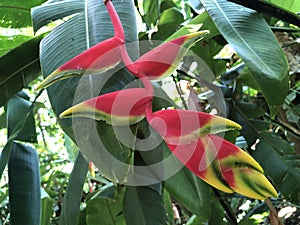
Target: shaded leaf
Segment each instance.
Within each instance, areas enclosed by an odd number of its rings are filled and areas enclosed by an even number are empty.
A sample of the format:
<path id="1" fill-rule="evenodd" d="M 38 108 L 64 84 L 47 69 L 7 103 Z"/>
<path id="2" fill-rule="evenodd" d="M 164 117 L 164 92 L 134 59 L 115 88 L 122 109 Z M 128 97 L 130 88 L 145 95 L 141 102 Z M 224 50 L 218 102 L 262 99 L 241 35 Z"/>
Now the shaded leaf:
<path id="1" fill-rule="evenodd" d="M 8 99 L 25 87 L 36 78 L 41 74 L 39 58 L 39 44 L 43 36 L 43 35 L 31 39 L 28 41 L 15 48 L 6 54 L 0 57 L 0 69 L 1 67 L 0 76 L 0 106 L 6 103 Z"/>
<path id="2" fill-rule="evenodd" d="M 78 0 L 66 0 L 64 1 L 58 1 L 53 4 L 46 2 L 46 3 L 36 7 L 32 8 L 31 13 L 34 32 L 35 32 L 43 26 L 46 25 L 52 21 L 54 21 L 76 13 L 81 12 L 84 10 L 84 1 Z"/>
<path id="3" fill-rule="evenodd" d="M 160 0 L 156 0 L 148 1 L 150 0 L 146 0 L 144 1 L 143 2 L 144 19 L 145 21 L 149 26 L 154 25 L 155 25 L 159 17 L 159 12 Z"/>
<path id="4" fill-rule="evenodd" d="M 41 225 L 49 225 L 51 217 L 53 213 L 53 205 L 55 201 L 49 197 L 46 197 L 42 198 L 41 208 L 42 212 L 41 217 Z"/>
<path id="5" fill-rule="evenodd" d="M 127 186 L 124 198 L 124 207 L 123 205 L 124 212 L 124 216 L 126 220 L 126 225 L 137 225 L 135 224 L 144 225 L 162 225 L 167 224 L 166 212 L 164 207 L 162 194 L 155 190 L 151 187 L 147 186 Z"/>
<path id="6" fill-rule="evenodd" d="M 295 168 L 293 164 L 289 163 L 281 156 L 276 152 L 276 147 L 267 141 L 263 139 L 257 144 L 256 149 L 253 153 L 253 155 L 258 162 L 262 165 L 265 170 L 265 173 L 270 176 L 270 177 L 274 182 L 276 186 L 283 195 L 287 198 L 292 201 L 296 201 L 299 199 L 300 191 L 300 186 L 299 182 L 300 176 L 300 168 Z"/>
<path id="7" fill-rule="evenodd" d="M 40 178 L 39 165 L 39 161 L 38 156 L 35 149 L 32 148 L 19 143 L 14 142 L 12 146 L 11 151 L 10 157 L 8 165 L 9 185 L 9 197 L 11 218 L 10 222 L 14 225 L 20 224 L 27 225 L 40 225 L 41 199 Z"/>
<path id="8" fill-rule="evenodd" d="M 78 153 L 76 161 L 75 161 L 73 169 L 69 179 L 69 181 L 64 198 L 63 203 L 63 205 L 60 217 L 60 225 L 65 225 L 76 224 L 77 222 L 80 209 L 80 204 L 82 196 L 82 190 L 85 180 L 88 169 L 88 165 L 85 159 L 81 153 Z"/>
<path id="9" fill-rule="evenodd" d="M 184 20 L 182 13 L 176 8 L 171 8 L 164 11 L 163 11 L 160 17 L 158 24 L 158 32 L 153 34 L 152 37 L 153 40 L 164 40 L 166 39 L 172 34 L 176 31 L 179 26 Z"/>
<path id="10" fill-rule="evenodd" d="M 213 201 L 212 200 L 213 196 L 211 191 L 211 187 L 195 175 L 190 172 L 186 167 L 184 167 L 173 176 L 164 181 L 164 185 L 172 197 L 176 199 L 181 204 L 191 212 L 197 215 L 204 221 L 208 220 L 212 214 L 212 210 L 211 205 Z"/>
<path id="11" fill-rule="evenodd" d="M 32 116 L 33 104 L 31 104 L 30 107 L 26 107 L 26 110 L 24 110 L 22 115 L 18 115 L 20 116 L 17 121 L 14 121 L 14 124 L 8 124 L 8 127 L 11 127 L 11 131 L 6 143 L 3 149 L 2 150 L 0 157 L 0 178 L 8 162 L 10 154 L 11 149 L 14 142 L 14 141 L 22 131 L 24 129 L 24 125 L 25 125 L 28 118 L 29 118 L 30 121 L 30 116 Z M 8 115 L 6 112 L 6 116 L 8 117 Z"/>
<path id="12" fill-rule="evenodd" d="M 122 205 L 124 193 L 123 189 L 117 189 L 111 184 L 104 186 L 100 191 L 93 193 L 93 196 L 88 200 L 86 210 L 86 221 L 88 225 L 98 225 L 100 220 L 102 225 L 110 225 L 114 224 L 119 225 L 126 225 L 122 211 Z"/>
<path id="13" fill-rule="evenodd" d="M 31 112 L 28 116 L 26 119 L 26 116 L 29 111 L 30 111 L 32 104 L 31 102 L 18 95 L 16 95 L 13 97 L 8 101 L 6 115 L 7 113 L 7 122 L 8 136 L 11 136 L 15 128 L 19 121 L 23 121 L 22 120 L 21 118 L 25 118 L 23 129 L 19 132 L 18 136 L 14 139 L 17 140 L 27 142 L 37 142 L 37 137 L 35 124 L 34 115 L 32 111 Z"/>
<path id="14" fill-rule="evenodd" d="M 287 142 L 280 138 L 267 131 L 259 132 L 259 127 L 257 127 L 249 121 L 246 115 L 235 105 L 230 107 L 230 118 L 235 118 L 238 123 L 242 125 L 244 129 L 240 132 L 247 139 L 248 146 L 252 146 L 253 151 L 251 151 L 252 155 L 264 169 L 266 175 L 268 175 L 275 185 L 278 191 L 282 193 L 284 196 L 292 201 L 297 201 L 298 197 L 300 193 L 299 174 L 299 165 L 295 168 L 296 159 L 294 154 L 292 153 L 292 149 Z M 282 156 L 283 149 L 281 148 L 285 148 L 285 155 L 288 151 L 293 160 L 288 160 L 286 156 Z"/>

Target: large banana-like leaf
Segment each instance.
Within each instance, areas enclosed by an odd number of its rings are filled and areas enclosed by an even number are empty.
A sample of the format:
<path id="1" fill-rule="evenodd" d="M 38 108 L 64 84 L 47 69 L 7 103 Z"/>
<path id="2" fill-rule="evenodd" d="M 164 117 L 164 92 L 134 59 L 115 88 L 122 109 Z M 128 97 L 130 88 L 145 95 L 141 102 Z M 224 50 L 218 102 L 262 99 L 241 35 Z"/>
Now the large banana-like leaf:
<path id="1" fill-rule="evenodd" d="M 14 142 L 12 146 L 11 153 L 8 165 L 9 183 L 9 196 L 11 217 L 10 224 L 36 225 L 40 225 L 41 215 L 40 217 L 41 207 L 41 193 L 40 182 L 39 161 L 38 156 L 36 150 L 28 146 L 22 145 L 24 144 Z"/>
<path id="2" fill-rule="evenodd" d="M 278 109 L 282 104 L 289 89 L 289 85 L 288 64 L 283 52 L 273 34 L 262 16 L 254 11 L 236 4 L 223 0 L 200 0 L 206 9 L 220 31 L 225 38 L 232 46 L 248 67 L 257 83 L 269 106 L 272 118 L 276 115 Z"/>
<path id="3" fill-rule="evenodd" d="M 13 144 L 15 140 L 19 141 L 23 141 L 34 142 L 36 139 L 36 135 L 34 117 L 32 111 L 34 106 L 27 98 L 23 93 L 19 93 L 19 96 L 17 95 L 12 98 L 8 102 L 7 107 L 6 118 L 8 131 L 8 138 L 6 143 L 1 153 L 0 158 L 0 178 L 6 166 L 10 156 L 10 152 L 12 148 Z"/>
<path id="4" fill-rule="evenodd" d="M 33 28 L 35 32 L 43 26 L 48 24 L 50 21 L 54 21 L 58 19 L 61 19 L 67 16 L 75 14 L 75 13 L 82 12 L 85 6 L 84 5 L 84 1 L 80 0 L 66 0 L 64 1 L 59 1 L 54 3 L 54 2 L 49 1 L 39 6 L 32 8 L 31 13 L 33 25 Z"/>
<path id="5" fill-rule="evenodd" d="M 73 57 L 90 47 L 104 40 L 113 36 L 113 27 L 106 9 L 102 1 L 96 0 L 87 0 L 82 4 L 76 0 L 74 1 L 65 1 L 61 3 L 50 3 L 32 10 L 33 20 L 37 29 L 46 23 L 40 15 L 45 15 L 48 20 L 53 20 L 77 12 L 68 19 L 68 20 L 52 30 L 50 34 L 42 40 L 40 48 L 40 59 L 44 76 L 47 76 L 61 65 Z M 69 119 L 58 120 L 64 131 L 76 141 L 81 151 L 87 158 L 91 159 L 98 168 L 109 178 L 120 181 L 125 178 L 115 177 L 115 172 L 109 169 L 113 167 L 107 157 L 112 155 L 122 162 L 125 162 L 120 170 L 126 175 L 127 167 L 131 153 L 129 148 L 121 144 L 114 134 L 112 127 L 107 124 L 101 122 L 97 123 L 91 120 L 81 120 L 81 118 L 78 126 Z M 105 73 L 90 77 L 84 75 L 82 79 L 77 78 L 73 78 L 58 82 L 47 89 L 50 101 L 57 116 L 66 109 L 79 102 L 101 94 L 121 89 L 126 85 L 135 79 L 125 70 L 117 68 L 110 73 Z M 116 0 L 113 3 L 119 15 L 124 27 L 127 43 L 137 41 L 137 32 L 135 24 L 135 14 L 133 1 L 126 1 Z M 132 56 L 136 56 L 138 51 L 137 44 L 132 44 L 129 53 Z M 63 7 L 59 8 L 56 4 L 66 4 L 71 7 Z M 73 127 L 77 127 L 75 134 Z M 117 71 L 111 78 L 108 77 Z M 103 155 L 102 152 L 108 153 Z M 74 2 L 74 7 L 71 3 Z"/>
<path id="6" fill-rule="evenodd" d="M 8 100 L 11 97 L 28 85 L 41 74 L 40 64 L 39 59 L 39 44 L 43 36 L 43 35 L 32 38 L 5 54 L 0 57 L 0 106 L 4 105 Z"/>

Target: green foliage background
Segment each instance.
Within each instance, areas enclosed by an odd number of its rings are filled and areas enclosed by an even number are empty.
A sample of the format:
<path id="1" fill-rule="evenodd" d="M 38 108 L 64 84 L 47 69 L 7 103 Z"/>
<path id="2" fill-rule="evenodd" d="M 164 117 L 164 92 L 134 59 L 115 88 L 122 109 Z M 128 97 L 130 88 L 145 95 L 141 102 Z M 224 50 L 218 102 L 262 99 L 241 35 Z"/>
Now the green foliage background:
<path id="1" fill-rule="evenodd" d="M 104 175 L 97 170 L 94 177 L 88 171 L 88 160 L 77 150 L 71 120 L 57 120 L 59 113 L 73 104 L 74 92 L 79 80 L 75 78 L 59 82 L 48 89 L 48 94 L 35 92 L 34 87 L 42 79 L 41 74 L 46 76 L 59 66 L 87 48 L 111 36 L 113 29 L 101 0 L 79 0 L 49 1 L 44 4 L 42 0 L 15 1 L 1 0 L 0 7 L 0 120 L 1 147 L 0 168 L 2 176 L 0 194 L 0 213 L 2 224 L 27 224 L 88 224 L 113 224 L 117 225 L 156 224 L 267 224 L 271 217 L 266 203 L 234 194 L 230 195 L 216 191 L 184 168 L 171 178 L 151 186 L 134 187 L 115 184 L 108 170 Z M 201 29 L 210 29 L 210 35 L 192 47 L 193 52 L 202 59 L 213 73 L 217 84 L 203 74 L 202 67 L 190 72 L 188 58 L 172 77 L 159 85 L 174 84 L 179 94 L 172 101 L 180 108 L 188 107 L 191 101 L 199 109 L 209 112 L 215 108 L 218 99 L 203 98 L 209 89 L 222 92 L 225 100 L 222 104 L 225 110 L 225 116 L 241 124 L 244 128 L 240 133 L 228 132 L 225 137 L 245 149 L 262 165 L 266 174 L 279 192 L 280 198 L 270 201 L 279 210 L 290 205 L 299 215 L 300 197 L 300 124 L 299 79 L 300 67 L 291 63 L 299 57 L 299 16 L 293 14 L 300 11 L 298 1 L 259 1 L 266 5 L 258 6 L 254 10 L 223 0 L 191 0 L 187 1 L 167 0 L 143 0 L 129 1 L 114 0 L 114 4 L 121 18 L 128 42 L 144 40 L 150 50 L 153 46 L 151 40 L 165 40 Z M 109 125 L 99 121 L 97 128 L 107 149 L 120 160 L 141 165 L 152 164 L 168 154 L 168 148 L 163 144 L 148 153 L 136 152 L 120 144 Z M 100 94 L 120 89 L 135 79 L 127 71 L 120 71 L 117 79 L 110 78 Z M 79 150 L 100 168 L 104 162 L 94 156 L 98 149 L 87 143 L 86 148 Z M 149 131 L 146 122 L 142 122 L 132 128 L 146 137 Z M 156 98 L 154 108 L 166 107 L 170 104 Z M 134 45 L 129 53 L 135 58 L 138 54 L 138 46 Z M 286 21 L 279 14 L 287 13 L 292 20 Z M 282 218 L 285 224 L 293 224 L 291 218 Z M 105 78 L 95 78 L 94 82 L 104 82 Z M 181 86 L 187 83 L 190 88 L 188 92 Z M 157 84 L 156 91 L 164 92 Z M 274 5 L 265 9 L 269 2 Z"/>

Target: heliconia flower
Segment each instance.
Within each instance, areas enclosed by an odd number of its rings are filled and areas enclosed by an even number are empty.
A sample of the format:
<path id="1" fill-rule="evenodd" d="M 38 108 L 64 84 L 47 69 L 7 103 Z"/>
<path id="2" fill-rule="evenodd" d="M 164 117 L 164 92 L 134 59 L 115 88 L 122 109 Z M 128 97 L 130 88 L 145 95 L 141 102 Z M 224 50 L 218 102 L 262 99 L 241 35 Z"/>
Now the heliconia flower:
<path id="1" fill-rule="evenodd" d="M 180 161 L 192 172 L 212 186 L 222 191 L 229 193 L 237 192 L 238 193 L 248 197 L 262 200 L 268 197 L 277 197 L 277 192 L 268 180 L 264 175 L 261 166 L 248 154 L 233 144 L 215 135 L 208 135 L 198 139 L 198 140 L 186 145 L 174 145 L 166 142 L 169 148 L 176 157 Z"/>
<path id="2" fill-rule="evenodd" d="M 199 40 L 209 33 L 209 31 L 205 30 L 185 35 L 164 43 L 155 48 L 141 56 L 134 62 L 132 62 L 127 53 L 126 48 L 123 47 L 122 57 L 127 69 L 137 77 L 146 76 L 152 80 L 161 79 L 168 76 L 174 72 L 178 67 L 182 59 L 189 49 L 195 42 L 195 40 Z"/>
<path id="3" fill-rule="evenodd" d="M 110 124 L 118 126 L 133 124 L 141 120 L 145 117 L 145 113 L 146 109 L 149 105 L 151 103 L 152 97 L 145 88 L 130 88 L 109 93 L 87 100 L 72 107 L 66 110 L 60 114 L 60 118 L 81 117 L 85 117 L 97 120 L 103 120 Z"/>
<path id="4" fill-rule="evenodd" d="M 65 79 L 76 76 L 95 74 L 106 71 L 110 69 L 115 67 L 122 59 L 121 52 L 121 45 L 123 45 L 125 41 L 124 33 L 122 25 L 118 16 L 110 0 L 105 4 L 108 11 L 112 21 L 114 25 L 114 37 L 110 38 L 99 43 L 95 45 L 71 59 L 62 65 L 48 76 L 43 81 L 37 88 L 38 89 L 46 88 L 54 83 L 59 80 Z"/>
<path id="5" fill-rule="evenodd" d="M 149 123 L 164 139 L 168 143 L 177 145 L 180 144 L 187 144 L 198 139 L 198 138 L 206 135 L 212 133 L 219 133 L 223 131 L 231 130 L 236 129 L 241 129 L 240 125 L 228 119 L 213 115 L 201 112 L 188 110 L 168 109 L 164 110 L 157 111 L 151 114 L 147 114 L 147 119 Z"/>

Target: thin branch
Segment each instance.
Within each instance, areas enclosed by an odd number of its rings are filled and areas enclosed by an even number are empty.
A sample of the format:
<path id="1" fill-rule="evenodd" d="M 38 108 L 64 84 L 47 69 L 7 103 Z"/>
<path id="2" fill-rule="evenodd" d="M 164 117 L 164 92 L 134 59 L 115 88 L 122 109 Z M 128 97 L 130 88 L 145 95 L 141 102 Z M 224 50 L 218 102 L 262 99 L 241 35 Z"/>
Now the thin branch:
<path id="1" fill-rule="evenodd" d="M 270 198 L 267 198 L 265 201 L 266 205 L 269 207 L 270 213 L 270 224 L 273 225 L 283 225 L 283 224 L 280 219 L 279 220 L 278 214 L 271 201 L 270 202 Z"/>
<path id="2" fill-rule="evenodd" d="M 217 189 L 213 188 L 214 193 L 217 198 L 222 206 L 227 215 L 227 217 L 230 222 L 230 224 L 234 225 L 238 225 L 235 214 L 234 213 L 231 208 L 228 204 L 222 197 L 219 193 Z"/>
<path id="3" fill-rule="evenodd" d="M 173 74 L 172 75 L 173 81 L 174 81 L 177 92 L 178 93 L 183 105 L 184 109 L 186 109 L 187 111 L 188 107 L 183 97 L 183 93 L 179 82 L 178 82 Z"/>

